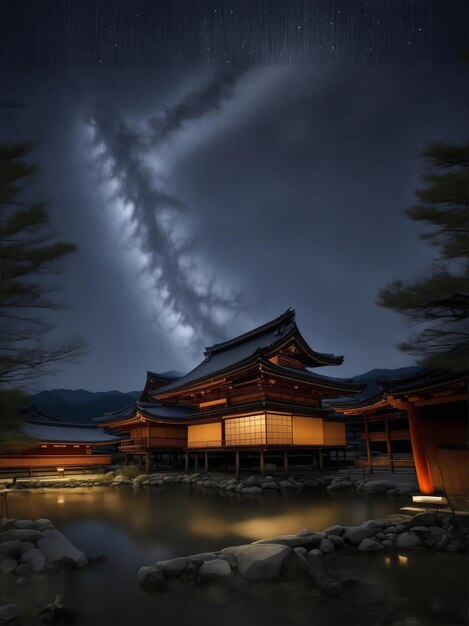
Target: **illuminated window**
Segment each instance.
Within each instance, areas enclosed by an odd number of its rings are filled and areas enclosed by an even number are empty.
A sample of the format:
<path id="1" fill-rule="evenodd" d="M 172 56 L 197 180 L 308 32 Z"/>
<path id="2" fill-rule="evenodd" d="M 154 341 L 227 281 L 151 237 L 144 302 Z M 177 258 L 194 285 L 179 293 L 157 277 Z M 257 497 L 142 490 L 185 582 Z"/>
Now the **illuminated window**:
<path id="1" fill-rule="evenodd" d="M 225 441 L 227 446 L 262 445 L 266 445 L 266 419 L 265 415 L 258 415 L 239 418 L 233 418 L 225 420 Z"/>
<path id="2" fill-rule="evenodd" d="M 267 414 L 267 443 L 273 445 L 292 445 L 292 420 L 290 415 L 273 415 Z"/>

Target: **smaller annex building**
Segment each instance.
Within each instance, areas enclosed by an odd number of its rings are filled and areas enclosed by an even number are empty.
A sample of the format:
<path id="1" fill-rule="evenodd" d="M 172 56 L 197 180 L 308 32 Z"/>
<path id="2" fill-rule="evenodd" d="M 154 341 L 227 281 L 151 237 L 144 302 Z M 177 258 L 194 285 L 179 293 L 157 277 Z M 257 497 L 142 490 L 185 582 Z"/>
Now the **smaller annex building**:
<path id="1" fill-rule="evenodd" d="M 372 471 L 375 466 L 387 465 L 392 469 L 403 465 L 403 461 L 395 456 L 394 452 L 399 444 L 411 442 L 412 460 L 406 462 L 415 466 L 420 489 L 423 494 L 443 493 L 454 508 L 469 510 L 469 458 L 468 427 L 469 377 L 467 372 L 456 373 L 441 370 L 421 369 L 409 376 L 379 382 L 382 390 L 367 398 L 337 402 L 333 405 L 336 412 L 356 423 L 362 423 L 364 428 L 363 435 L 366 444 L 368 468 Z M 387 459 L 377 461 L 372 456 L 373 446 L 384 441 L 386 446 Z"/>
<path id="2" fill-rule="evenodd" d="M 101 449 L 117 442 L 118 438 L 113 434 L 109 434 L 94 425 L 73 424 L 59 418 L 46 415 L 33 406 L 22 410 L 24 422 L 22 429 L 24 434 L 31 439 L 31 444 L 15 451 L 0 452 L 0 472 L 8 470 L 28 472 L 30 476 L 35 472 L 50 470 L 60 473 L 72 470 L 99 468 L 111 464 L 111 451 Z"/>
<path id="3" fill-rule="evenodd" d="M 200 453 L 204 454 L 206 471 L 210 453 L 233 454 L 238 476 L 240 469 L 240 453 L 247 450 L 259 454 L 260 473 L 264 473 L 265 453 L 274 451 L 283 455 L 284 467 L 288 471 L 288 451 L 293 450 L 315 453 L 317 463 L 321 466 L 323 449 L 344 450 L 346 445 L 345 421 L 323 405 L 323 401 L 356 394 L 365 387 L 348 379 L 328 377 L 312 371 L 323 366 L 340 365 L 344 357 L 315 352 L 302 336 L 296 324 L 294 310 L 290 309 L 277 318 L 231 340 L 208 347 L 200 364 L 184 376 L 174 377 L 148 372 L 145 388 L 139 401 L 123 410 L 99 418 L 99 424 L 107 430 L 125 438 L 119 445 L 126 454 L 137 454 L 143 458 L 148 472 L 154 453 L 173 451 L 185 452 L 186 471 L 190 466 L 191 458 L 196 464 Z"/>

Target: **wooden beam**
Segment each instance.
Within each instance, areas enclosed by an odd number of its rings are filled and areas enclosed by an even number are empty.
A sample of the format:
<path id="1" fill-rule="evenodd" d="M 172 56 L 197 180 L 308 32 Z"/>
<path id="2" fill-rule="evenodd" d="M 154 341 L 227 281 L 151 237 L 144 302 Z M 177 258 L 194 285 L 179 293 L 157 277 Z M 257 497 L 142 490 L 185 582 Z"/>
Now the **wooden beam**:
<path id="1" fill-rule="evenodd" d="M 367 460 L 370 474 L 371 473 L 373 472 L 372 462 L 371 451 L 370 437 L 369 434 L 368 422 L 368 418 L 365 414 L 364 420 L 365 430 L 365 437 L 367 456 Z"/>
<path id="2" fill-rule="evenodd" d="M 265 457 L 264 452 L 262 449 L 260 452 L 260 474 L 263 479 L 265 475 Z"/>
<path id="3" fill-rule="evenodd" d="M 285 477 L 288 478 L 289 474 L 288 455 L 288 450 L 285 449 L 283 454 L 284 468 Z"/>
<path id="4" fill-rule="evenodd" d="M 387 417 L 386 417 L 384 421 L 385 427 L 386 440 L 387 450 L 388 459 L 391 472 L 394 472 L 394 467 L 392 455 L 392 446 L 389 425 Z"/>
<path id="5" fill-rule="evenodd" d="M 209 469 L 209 458 L 208 451 L 205 451 L 204 454 L 204 472 L 207 473 L 208 473 Z"/>

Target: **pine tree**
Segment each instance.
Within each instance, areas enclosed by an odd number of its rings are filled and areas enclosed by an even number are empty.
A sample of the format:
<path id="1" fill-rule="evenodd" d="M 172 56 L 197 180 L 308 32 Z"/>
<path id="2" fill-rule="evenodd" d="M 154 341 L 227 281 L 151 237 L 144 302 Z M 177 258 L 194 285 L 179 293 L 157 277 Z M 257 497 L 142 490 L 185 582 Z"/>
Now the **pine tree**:
<path id="1" fill-rule="evenodd" d="M 416 332 L 399 348 L 417 356 L 420 363 L 429 367 L 449 369 L 458 371 L 469 370 L 469 144 L 457 145 L 438 143 L 429 146 L 422 154 L 429 169 L 424 176 L 425 188 L 416 192 L 419 203 L 406 211 L 410 218 L 428 224 L 431 228 L 420 236 L 435 247 L 436 257 L 428 274 L 412 283 L 406 283 L 400 280 L 391 283 L 379 293 L 378 303 L 405 315 L 412 324 L 416 325 Z"/>
<path id="2" fill-rule="evenodd" d="M 0 388 L 1 432 L 0 441 L 12 443 L 19 431 L 20 421 L 17 410 L 25 383 L 49 371 L 55 363 L 72 359 L 83 352 L 83 341 L 79 338 L 70 338 L 54 342 L 48 341 L 47 337 L 54 328 L 47 318 L 48 312 L 61 307 L 53 295 L 57 288 L 50 284 L 51 277 L 59 271 L 58 262 L 77 248 L 74 244 L 58 241 L 50 230 L 47 210 L 42 202 L 29 201 L 27 187 L 37 172 L 37 167 L 28 162 L 32 147 L 27 143 L 4 144 L 0 144 Z"/>

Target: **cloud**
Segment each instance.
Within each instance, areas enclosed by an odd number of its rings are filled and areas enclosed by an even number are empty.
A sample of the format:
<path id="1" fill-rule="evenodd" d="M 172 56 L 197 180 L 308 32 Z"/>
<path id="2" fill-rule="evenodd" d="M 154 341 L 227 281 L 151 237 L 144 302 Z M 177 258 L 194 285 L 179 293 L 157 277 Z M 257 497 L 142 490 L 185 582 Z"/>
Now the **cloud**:
<path id="1" fill-rule="evenodd" d="M 157 150 L 189 121 L 194 121 L 221 107 L 224 100 L 230 97 L 240 72 L 233 71 L 217 77 L 203 88 L 188 95 L 171 107 L 166 107 L 161 115 L 138 127 L 129 123 L 116 110 L 100 107 L 96 109 L 90 121 L 94 146 L 94 158 L 99 165 L 102 177 L 114 194 L 115 206 L 120 206 L 120 213 L 128 222 L 133 244 L 137 249 L 138 265 L 146 276 L 145 282 L 148 287 L 147 299 L 153 299 L 159 316 L 175 333 L 178 338 L 190 343 L 194 349 L 199 349 L 202 342 L 214 342 L 224 337 L 223 327 L 237 307 L 239 296 L 220 286 L 204 268 L 202 255 L 196 249 L 190 238 L 185 217 L 190 212 L 174 191 L 167 188 L 166 180 L 150 152 Z"/>

